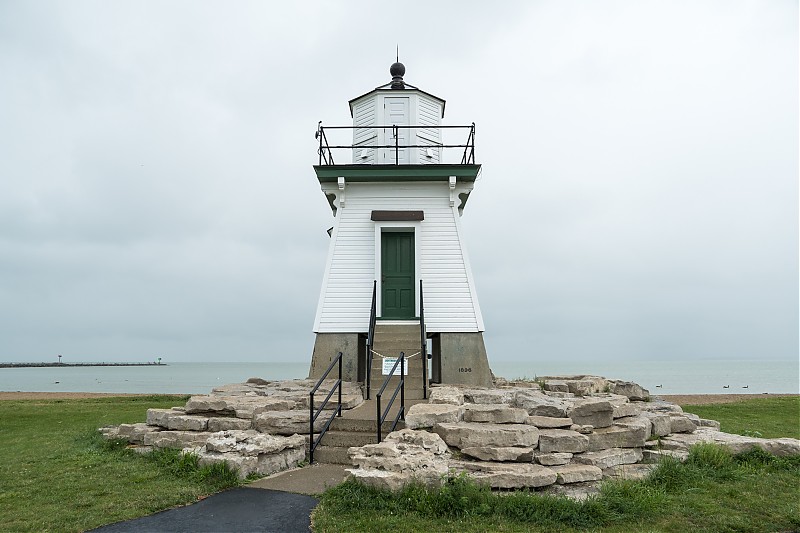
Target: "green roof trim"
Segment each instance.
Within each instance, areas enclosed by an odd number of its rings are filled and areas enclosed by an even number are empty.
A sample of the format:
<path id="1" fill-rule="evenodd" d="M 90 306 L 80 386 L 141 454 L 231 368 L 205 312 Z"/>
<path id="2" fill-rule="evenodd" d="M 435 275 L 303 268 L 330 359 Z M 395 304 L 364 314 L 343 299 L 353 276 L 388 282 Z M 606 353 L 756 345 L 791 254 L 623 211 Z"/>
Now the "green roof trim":
<path id="1" fill-rule="evenodd" d="M 481 164 L 428 164 L 384 165 L 353 164 L 349 165 L 314 165 L 313 167 L 320 183 L 335 182 L 340 176 L 351 182 L 380 182 L 403 181 L 448 181 L 450 176 L 456 176 L 459 181 L 475 181 L 481 169 Z"/>

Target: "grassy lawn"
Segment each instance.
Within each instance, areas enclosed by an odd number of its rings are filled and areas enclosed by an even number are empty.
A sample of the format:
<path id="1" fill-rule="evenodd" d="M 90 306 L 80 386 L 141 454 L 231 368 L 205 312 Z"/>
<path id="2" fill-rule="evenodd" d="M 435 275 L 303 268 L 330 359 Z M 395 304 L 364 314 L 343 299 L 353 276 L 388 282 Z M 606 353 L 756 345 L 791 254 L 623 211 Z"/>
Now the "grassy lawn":
<path id="1" fill-rule="evenodd" d="M 800 439 L 800 395 L 790 397 L 763 398 L 739 401 L 734 403 L 705 405 L 682 405 L 684 411 L 696 414 L 702 417 L 719 421 L 723 432 L 768 438 L 789 437 Z"/>
<path id="2" fill-rule="evenodd" d="M 160 453 L 146 460 L 118 446 L 111 446 L 97 435 L 96 430 L 99 426 L 144 421 L 147 408 L 183 405 L 187 396 L 150 396 L 68 400 L 48 400 L 0 401 L 0 518 L 2 531 L 81 531 L 191 502 L 236 482 L 226 472 L 202 470 L 168 452 Z"/>

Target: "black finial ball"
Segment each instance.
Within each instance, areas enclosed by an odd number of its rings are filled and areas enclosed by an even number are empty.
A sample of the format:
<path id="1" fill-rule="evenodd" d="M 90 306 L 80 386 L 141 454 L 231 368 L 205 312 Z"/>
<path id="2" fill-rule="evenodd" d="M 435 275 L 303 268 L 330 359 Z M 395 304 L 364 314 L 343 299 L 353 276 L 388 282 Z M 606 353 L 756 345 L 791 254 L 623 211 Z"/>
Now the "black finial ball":
<path id="1" fill-rule="evenodd" d="M 397 62 L 392 64 L 390 68 L 390 74 L 394 77 L 400 77 L 404 76 L 405 72 L 405 67 L 401 62 Z"/>

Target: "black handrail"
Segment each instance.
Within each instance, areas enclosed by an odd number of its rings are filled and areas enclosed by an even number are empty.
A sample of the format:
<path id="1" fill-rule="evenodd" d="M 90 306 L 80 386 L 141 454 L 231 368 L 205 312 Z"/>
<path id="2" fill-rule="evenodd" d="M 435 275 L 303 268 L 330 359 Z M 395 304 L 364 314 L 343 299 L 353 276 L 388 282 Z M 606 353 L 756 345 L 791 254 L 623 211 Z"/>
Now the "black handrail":
<path id="1" fill-rule="evenodd" d="M 366 362 L 367 366 L 366 371 L 366 400 L 370 399 L 371 374 L 371 370 L 373 359 L 373 355 L 372 351 L 374 344 L 374 340 L 376 321 L 376 317 L 377 311 L 376 306 L 377 298 L 377 280 L 374 280 L 371 306 L 367 340 L 366 351 Z"/>
<path id="2" fill-rule="evenodd" d="M 366 148 L 381 149 L 395 149 L 395 165 L 399 165 L 399 148 L 465 148 L 460 164 L 475 164 L 475 122 L 468 126 L 446 125 L 394 125 L 344 126 L 323 126 L 320 120 L 315 136 L 319 141 L 318 153 L 319 157 L 319 165 L 334 165 L 332 150 L 337 149 L 351 149 Z M 398 129 L 469 129 L 466 144 L 445 144 L 431 140 L 432 144 L 409 144 L 399 145 Z M 325 134 L 325 129 L 330 130 L 350 129 L 354 130 L 375 129 L 391 129 L 394 139 L 394 143 L 381 145 L 373 144 L 330 145 Z"/>
<path id="3" fill-rule="evenodd" d="M 382 425 L 386 418 L 396 398 L 399 390 L 400 394 L 400 407 L 397 414 L 394 419 L 393 424 L 389 432 L 394 431 L 400 419 L 404 420 L 405 411 L 404 406 L 404 386 L 405 376 L 404 372 L 405 360 L 405 355 L 402 351 L 399 358 L 395 362 L 388 376 L 386 377 L 380 390 L 376 395 L 377 437 L 378 442 L 382 442 Z M 399 363 L 400 365 L 400 379 L 385 409 L 381 411 L 381 397 L 389 382 L 396 370 Z"/>
<path id="4" fill-rule="evenodd" d="M 475 123 L 473 122 L 470 128 L 470 133 L 468 137 L 467 143 L 465 147 L 463 156 L 462 157 L 461 164 L 474 164 L 475 160 L 475 152 L 474 148 L 475 144 Z M 470 151 L 468 156 L 467 152 L 468 148 Z"/>
<path id="5" fill-rule="evenodd" d="M 419 308 L 420 320 L 420 352 L 422 363 L 423 395 L 423 399 L 427 399 L 428 377 L 428 365 L 427 342 L 427 336 L 424 315 L 423 290 L 423 281 L 420 280 L 419 294 L 420 310 Z"/>
<path id="6" fill-rule="evenodd" d="M 334 165 L 333 157 L 322 125 L 322 121 L 318 121 L 318 128 L 314 138 L 319 138 L 319 146 L 318 150 L 319 156 L 319 164 L 322 165 L 324 159 L 325 165 Z M 325 148 L 323 148 L 323 140 L 324 142 Z"/>
<path id="7" fill-rule="evenodd" d="M 328 430 L 335 417 L 341 417 L 342 407 L 342 352 L 338 352 L 337 357 L 333 360 L 328 368 L 310 392 L 309 407 L 309 463 L 313 463 L 314 459 L 314 451 L 319 444 L 326 431 Z M 314 395 L 328 375 L 338 362 L 338 378 L 319 408 L 315 412 L 314 405 Z M 334 393 L 338 388 L 338 404 L 336 410 L 330 417 L 315 439 L 314 436 L 314 424 Z"/>

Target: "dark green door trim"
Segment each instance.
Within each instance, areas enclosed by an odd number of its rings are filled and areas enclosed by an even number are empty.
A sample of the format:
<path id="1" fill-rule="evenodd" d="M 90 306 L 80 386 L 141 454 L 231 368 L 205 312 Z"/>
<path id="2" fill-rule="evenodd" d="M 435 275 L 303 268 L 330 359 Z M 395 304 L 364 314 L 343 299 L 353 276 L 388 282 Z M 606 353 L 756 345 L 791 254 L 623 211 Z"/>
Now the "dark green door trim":
<path id="1" fill-rule="evenodd" d="M 415 317 L 415 268 L 414 245 L 414 232 L 396 232 L 388 231 L 381 234 L 381 318 L 388 319 L 410 319 Z"/>

